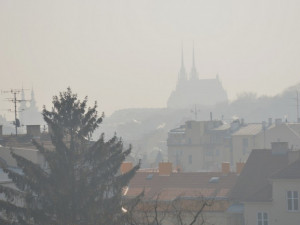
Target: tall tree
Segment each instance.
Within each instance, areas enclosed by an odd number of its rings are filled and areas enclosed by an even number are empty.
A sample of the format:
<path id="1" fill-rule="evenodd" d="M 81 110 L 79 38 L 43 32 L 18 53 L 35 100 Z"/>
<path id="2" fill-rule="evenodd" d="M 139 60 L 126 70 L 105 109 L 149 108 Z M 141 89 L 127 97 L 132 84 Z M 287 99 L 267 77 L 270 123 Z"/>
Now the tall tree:
<path id="1" fill-rule="evenodd" d="M 130 154 L 131 148 L 124 149 L 122 140 L 115 136 L 106 142 L 103 135 L 95 142 L 88 141 L 94 130 L 99 126 L 103 119 L 103 115 L 98 116 L 96 102 L 93 107 L 87 107 L 87 97 L 81 102 L 69 87 L 67 91 L 53 97 L 53 108 L 49 112 L 45 107 L 42 113 L 44 118 L 51 130 L 51 138 L 54 149 L 46 149 L 40 142 L 32 141 L 46 161 L 48 167 L 44 168 L 12 152 L 12 156 L 16 159 L 18 167 L 22 169 L 22 173 L 18 173 L 8 167 L 2 166 L 4 170 L 12 180 L 17 188 L 0 187 L 0 192 L 5 193 L 6 199 L 0 201 L 1 218 L 0 224 L 75 225 L 87 225 L 122 224 L 123 214 L 122 191 L 139 167 L 137 164 L 132 170 L 124 174 L 119 174 L 119 169 L 126 156 Z"/>

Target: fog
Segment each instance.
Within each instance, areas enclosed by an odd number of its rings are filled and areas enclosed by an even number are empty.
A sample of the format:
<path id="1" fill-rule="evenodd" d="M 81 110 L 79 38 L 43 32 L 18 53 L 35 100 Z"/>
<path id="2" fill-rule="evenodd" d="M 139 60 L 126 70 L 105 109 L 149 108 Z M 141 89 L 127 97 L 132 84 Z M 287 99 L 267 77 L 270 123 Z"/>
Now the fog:
<path id="1" fill-rule="evenodd" d="M 92 101 L 97 100 L 102 111 L 109 115 L 116 110 L 126 108 L 140 108 L 165 107 L 171 91 L 175 89 L 181 60 L 181 47 L 183 46 L 184 60 L 187 73 L 192 67 L 192 47 L 194 41 L 195 51 L 195 62 L 200 78 L 214 78 L 218 73 L 230 100 L 234 100 L 239 92 L 254 92 L 259 95 L 276 95 L 286 88 L 298 83 L 300 47 L 299 15 L 300 5 L 299 1 L 260 0 L 246 1 L 180 1 L 176 0 L 154 1 L 139 0 L 117 1 L 92 0 L 87 2 L 75 0 L 51 1 L 9 1 L 1 0 L 0 5 L 0 73 L 1 79 L 0 88 L 4 90 L 23 87 L 29 89 L 34 88 L 38 107 L 50 104 L 52 96 L 70 85 L 81 96 L 88 95 Z M 5 108 L 11 106 L 1 99 L 1 105 Z M 10 117 L 10 113 L 0 112 Z"/>
<path id="2" fill-rule="evenodd" d="M 109 224 L 132 225 L 151 224 L 164 225 L 175 224 L 264 225 L 299 224 L 300 162 L 300 113 L 299 109 L 300 69 L 300 0 L 186 0 L 42 0 L 0 0 L 0 224 Z M 88 104 L 80 102 L 86 95 L 89 99 Z M 62 98 L 55 98 L 59 92 L 63 93 Z M 99 107 L 93 108 L 94 101 Z"/>

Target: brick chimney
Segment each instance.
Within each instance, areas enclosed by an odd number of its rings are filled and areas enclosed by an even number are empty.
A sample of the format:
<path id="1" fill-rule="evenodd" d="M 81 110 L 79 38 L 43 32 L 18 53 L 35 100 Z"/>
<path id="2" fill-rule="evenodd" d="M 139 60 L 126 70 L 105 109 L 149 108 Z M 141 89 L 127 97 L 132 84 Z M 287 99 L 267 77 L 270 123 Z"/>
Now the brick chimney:
<path id="1" fill-rule="evenodd" d="M 172 163 L 170 162 L 160 162 L 159 165 L 159 175 L 162 176 L 169 176 L 172 172 Z"/>
<path id="2" fill-rule="evenodd" d="M 124 174 L 130 171 L 133 167 L 133 163 L 131 162 L 123 162 L 121 165 L 120 170 L 122 174 Z"/>
<path id="3" fill-rule="evenodd" d="M 227 174 L 230 173 L 230 163 L 228 162 L 223 162 L 222 165 L 222 172 L 223 174 Z"/>
<path id="4" fill-rule="evenodd" d="M 236 165 L 236 173 L 239 174 L 241 173 L 245 164 L 244 162 L 237 162 Z"/>

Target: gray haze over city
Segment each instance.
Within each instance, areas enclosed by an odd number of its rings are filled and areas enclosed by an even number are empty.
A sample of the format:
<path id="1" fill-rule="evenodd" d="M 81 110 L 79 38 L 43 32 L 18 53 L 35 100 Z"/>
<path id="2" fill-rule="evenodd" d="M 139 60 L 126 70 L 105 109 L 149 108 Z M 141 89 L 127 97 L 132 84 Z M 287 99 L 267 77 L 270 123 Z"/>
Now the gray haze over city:
<path id="1" fill-rule="evenodd" d="M 10 1 L 0 0 L 0 7 L 0 73 L 1 79 L 0 88 L 4 90 L 23 87 L 27 89 L 35 88 L 37 106 L 41 109 L 43 105 L 50 105 L 52 96 L 69 86 L 81 96 L 88 95 L 91 101 L 97 100 L 102 111 L 109 115 L 116 110 L 126 108 L 164 108 L 171 91 L 175 90 L 181 59 L 181 49 L 183 45 L 184 63 L 188 73 L 192 65 L 192 47 L 194 42 L 196 67 L 200 78 L 213 78 L 218 74 L 230 101 L 236 99 L 238 94 L 245 92 L 254 92 L 260 95 L 274 95 L 299 82 L 300 34 L 299 28 L 300 24 L 300 1 L 261 0 L 241 1 L 232 0 L 224 1 L 180 1 L 176 0 L 152 1 L 141 0 L 113 1 L 93 0 L 86 2 L 76 0 L 48 1 Z M 7 109 L 10 105 L 2 99 L 8 96 L 2 96 L 1 105 Z M 12 118 L 12 114 L 2 111 L 8 118 Z"/>
<path id="2" fill-rule="evenodd" d="M 297 225 L 300 220 L 300 103 L 300 0 L 190 0 L 186 1 L 172 0 L 42 0 L 0 0 L 0 224 L 114 225 Z"/>

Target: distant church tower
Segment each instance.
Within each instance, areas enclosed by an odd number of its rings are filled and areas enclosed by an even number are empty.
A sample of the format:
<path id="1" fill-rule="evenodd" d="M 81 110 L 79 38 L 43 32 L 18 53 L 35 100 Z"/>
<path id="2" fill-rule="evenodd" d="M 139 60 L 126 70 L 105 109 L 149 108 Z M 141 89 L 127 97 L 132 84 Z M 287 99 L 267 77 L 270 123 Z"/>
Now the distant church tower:
<path id="1" fill-rule="evenodd" d="M 41 113 L 41 111 L 40 113 L 36 104 L 35 96 L 33 88 L 32 87 L 31 93 L 31 97 L 29 106 L 26 105 L 26 101 L 22 101 L 20 104 L 19 110 L 20 112 L 20 121 L 22 125 L 40 125 L 44 123 L 43 120 Z M 25 100 L 25 96 L 24 89 L 22 89 L 21 95 L 21 99 L 24 100 Z"/>
<path id="2" fill-rule="evenodd" d="M 196 69 L 195 62 L 195 58 L 194 47 L 194 43 L 193 46 L 193 53 L 192 57 L 193 61 L 192 68 L 190 74 L 190 80 L 194 81 L 199 80 L 198 74 Z"/>
<path id="3" fill-rule="evenodd" d="M 171 94 L 168 100 L 167 104 L 168 108 L 187 108 L 194 107 L 195 104 L 202 106 L 210 106 L 214 105 L 218 103 L 227 102 L 227 94 L 223 87 L 221 82 L 218 77 L 209 79 L 199 79 L 198 73 L 195 64 L 195 55 L 194 46 L 193 44 L 192 67 L 188 78 L 185 70 L 183 58 L 183 48 L 181 54 L 181 65 L 178 77 L 176 88 Z"/>
<path id="4" fill-rule="evenodd" d="M 178 87 L 181 85 L 185 84 L 187 81 L 187 75 L 184 65 L 183 47 L 182 46 L 181 57 L 181 65 L 180 70 L 178 74 L 177 88 Z"/>

